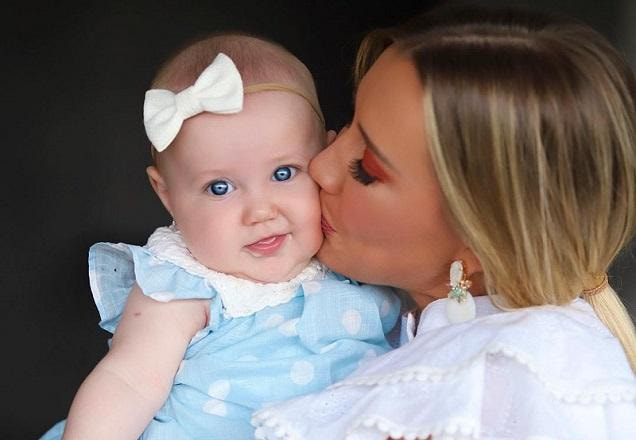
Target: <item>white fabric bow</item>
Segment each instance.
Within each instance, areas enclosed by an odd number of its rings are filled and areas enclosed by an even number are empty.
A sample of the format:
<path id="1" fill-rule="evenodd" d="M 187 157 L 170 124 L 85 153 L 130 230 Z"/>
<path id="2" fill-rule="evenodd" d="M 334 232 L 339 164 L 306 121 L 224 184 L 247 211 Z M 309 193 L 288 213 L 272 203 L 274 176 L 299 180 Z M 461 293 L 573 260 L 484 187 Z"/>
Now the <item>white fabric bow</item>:
<path id="1" fill-rule="evenodd" d="M 240 74 L 232 60 L 225 54 L 219 53 L 212 62 L 201 74 L 193 85 L 176 94 L 168 90 L 158 89 L 148 90 L 145 95 L 144 108 L 144 123 L 147 136 L 157 151 L 161 152 L 175 139 L 184 121 L 189 118 L 205 111 L 220 114 L 229 114 L 241 112 L 243 104 L 243 86 Z"/>

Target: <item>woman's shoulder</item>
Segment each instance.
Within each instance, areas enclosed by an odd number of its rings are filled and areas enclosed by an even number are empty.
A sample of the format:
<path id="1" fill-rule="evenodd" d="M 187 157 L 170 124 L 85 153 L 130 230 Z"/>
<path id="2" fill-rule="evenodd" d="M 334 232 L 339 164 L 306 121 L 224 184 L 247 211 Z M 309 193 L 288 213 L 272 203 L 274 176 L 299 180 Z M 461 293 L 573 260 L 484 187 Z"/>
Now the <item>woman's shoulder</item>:
<path id="1" fill-rule="evenodd" d="M 563 307 L 544 306 L 505 312 L 497 309 L 487 298 L 477 298 L 477 318 L 469 322 L 452 325 L 445 320 L 443 300 L 435 303 L 423 312 L 415 339 L 367 364 L 325 392 L 287 406 L 283 405 L 256 414 L 255 422 L 264 438 L 278 438 L 268 433 L 267 423 L 293 433 L 302 433 L 301 438 L 344 437 L 343 433 L 356 434 L 361 438 L 412 437 L 422 438 L 443 433 L 460 436 L 523 438 L 533 435 L 542 435 L 552 438 L 606 438 L 625 438 L 636 430 L 636 381 L 619 343 L 600 322 L 586 303 L 578 301 Z M 293 408 L 313 407 L 306 419 Z"/>
<path id="2" fill-rule="evenodd" d="M 393 380 L 402 375 L 410 379 L 412 371 L 417 371 L 421 374 L 450 375 L 458 373 L 462 368 L 490 358 L 500 357 L 523 366 L 528 373 L 534 375 L 543 383 L 558 394 L 576 392 L 589 395 L 594 389 L 604 389 L 604 385 L 613 380 L 624 381 L 634 386 L 634 376 L 620 343 L 601 322 L 587 303 L 580 299 L 566 306 L 543 306 L 504 311 L 497 309 L 488 297 L 476 298 L 477 316 L 474 320 L 460 324 L 450 324 L 445 317 L 443 300 L 437 301 L 424 311 L 417 329 L 417 335 L 412 341 L 382 358 L 366 369 L 357 371 L 348 381 L 369 382 L 375 376 L 379 382 Z M 596 388 L 591 384 L 604 384 Z"/>

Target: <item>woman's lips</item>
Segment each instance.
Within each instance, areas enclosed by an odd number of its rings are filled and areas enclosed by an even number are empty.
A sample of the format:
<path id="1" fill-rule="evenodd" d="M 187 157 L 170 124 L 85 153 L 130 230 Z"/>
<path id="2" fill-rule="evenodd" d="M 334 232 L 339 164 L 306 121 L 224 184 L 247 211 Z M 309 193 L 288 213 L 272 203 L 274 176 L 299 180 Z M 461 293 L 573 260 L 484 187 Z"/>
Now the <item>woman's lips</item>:
<path id="1" fill-rule="evenodd" d="M 264 256 L 268 256 L 273 254 L 278 251 L 283 244 L 287 237 L 287 233 L 283 235 L 276 235 L 265 238 L 253 243 L 246 246 L 246 248 L 253 252 Z"/>
<path id="2" fill-rule="evenodd" d="M 321 216 L 321 226 L 322 230 L 325 235 L 331 234 L 336 232 L 326 219 L 325 220 L 324 216 Z"/>

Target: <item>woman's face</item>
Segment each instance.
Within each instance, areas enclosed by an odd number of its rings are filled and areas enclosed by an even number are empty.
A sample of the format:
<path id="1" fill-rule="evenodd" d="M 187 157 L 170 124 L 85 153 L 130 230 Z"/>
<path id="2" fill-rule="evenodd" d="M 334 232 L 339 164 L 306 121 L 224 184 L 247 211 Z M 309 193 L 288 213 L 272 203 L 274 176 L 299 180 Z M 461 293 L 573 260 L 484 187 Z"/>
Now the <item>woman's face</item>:
<path id="1" fill-rule="evenodd" d="M 319 258 L 333 269 L 363 282 L 395 286 L 409 291 L 418 303 L 421 295 L 438 297 L 447 291 L 449 265 L 464 247 L 450 224 L 426 145 L 425 121 L 423 88 L 412 62 L 390 47 L 379 58 L 363 79 L 357 92 L 354 118 L 350 126 L 329 147 L 314 158 L 309 171 L 321 188 L 320 194 L 325 240 L 318 254 Z"/>

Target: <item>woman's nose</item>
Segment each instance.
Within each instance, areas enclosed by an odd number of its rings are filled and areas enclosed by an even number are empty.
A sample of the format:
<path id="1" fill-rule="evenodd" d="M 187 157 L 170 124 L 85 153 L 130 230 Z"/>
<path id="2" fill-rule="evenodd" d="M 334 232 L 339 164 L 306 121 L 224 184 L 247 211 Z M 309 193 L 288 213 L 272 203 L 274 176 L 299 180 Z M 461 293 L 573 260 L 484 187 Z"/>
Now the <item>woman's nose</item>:
<path id="1" fill-rule="evenodd" d="M 309 174 L 323 190 L 329 193 L 337 193 L 343 180 L 345 165 L 344 158 L 340 158 L 338 154 L 338 145 L 342 138 L 338 138 L 332 143 L 312 159 L 309 166 Z"/>

